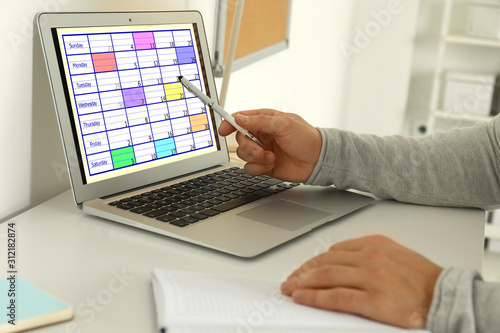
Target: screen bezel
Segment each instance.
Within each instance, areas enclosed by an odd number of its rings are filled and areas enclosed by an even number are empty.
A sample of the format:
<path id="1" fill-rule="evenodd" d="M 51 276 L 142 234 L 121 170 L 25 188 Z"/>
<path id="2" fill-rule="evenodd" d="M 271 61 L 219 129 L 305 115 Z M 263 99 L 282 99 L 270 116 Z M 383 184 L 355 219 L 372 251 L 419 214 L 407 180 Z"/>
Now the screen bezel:
<path id="1" fill-rule="evenodd" d="M 57 35 L 53 29 L 64 28 L 150 25 L 175 24 L 195 24 L 198 34 L 200 53 L 204 56 L 201 60 L 206 75 L 207 95 L 217 99 L 217 93 L 213 76 L 206 35 L 201 14 L 197 11 L 145 11 L 143 12 L 119 12 L 107 13 L 103 12 L 89 13 L 42 13 L 37 16 L 37 21 L 51 86 L 68 168 L 75 201 L 79 205 L 88 200 L 111 195 L 154 183 L 164 181 L 193 172 L 219 165 L 229 161 L 229 156 L 225 139 L 219 136 L 215 130 L 220 147 L 217 151 L 179 161 L 92 183 L 85 183 L 82 160 L 73 129 L 73 122 L 71 105 L 68 101 L 66 92 L 67 88 L 61 73 L 61 65 L 57 48 Z M 220 125 L 221 117 L 210 109 L 216 128 Z"/>

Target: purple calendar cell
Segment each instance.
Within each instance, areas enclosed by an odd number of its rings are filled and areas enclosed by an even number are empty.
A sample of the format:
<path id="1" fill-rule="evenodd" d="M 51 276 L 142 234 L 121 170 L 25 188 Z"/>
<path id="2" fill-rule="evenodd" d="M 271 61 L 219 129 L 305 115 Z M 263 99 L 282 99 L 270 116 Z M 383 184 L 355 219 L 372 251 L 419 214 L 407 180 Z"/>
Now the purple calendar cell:
<path id="1" fill-rule="evenodd" d="M 126 89 L 122 91 L 123 93 L 124 104 L 126 108 L 127 108 L 144 105 L 145 103 L 145 98 L 144 91 L 142 87 L 138 87 L 140 88 L 136 88 Z"/>
<path id="2" fill-rule="evenodd" d="M 136 50 L 152 49 L 156 47 L 154 37 L 152 32 L 136 32 L 138 33 L 133 33 L 133 36 Z"/>
<path id="3" fill-rule="evenodd" d="M 196 61 L 195 55 L 193 47 L 182 47 L 176 49 L 178 64 L 180 64 L 195 63 Z"/>

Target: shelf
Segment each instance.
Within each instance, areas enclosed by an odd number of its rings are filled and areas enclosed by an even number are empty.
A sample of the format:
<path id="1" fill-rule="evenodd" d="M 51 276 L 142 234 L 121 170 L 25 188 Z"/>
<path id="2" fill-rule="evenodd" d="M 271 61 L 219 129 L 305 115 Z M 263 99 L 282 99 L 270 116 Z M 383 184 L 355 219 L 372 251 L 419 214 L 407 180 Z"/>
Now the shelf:
<path id="1" fill-rule="evenodd" d="M 438 118 L 445 119 L 449 119 L 466 121 L 471 122 L 485 122 L 489 121 L 494 118 L 492 117 L 494 116 L 487 116 L 479 115 L 468 113 L 461 113 L 449 111 L 438 110 L 434 111 L 434 116 Z"/>
<path id="2" fill-rule="evenodd" d="M 485 229 L 485 238 L 500 240 L 500 226 L 496 225 L 486 224 Z"/>
<path id="3" fill-rule="evenodd" d="M 443 40 L 448 43 L 455 44 L 478 46 L 497 48 L 500 48 L 500 40 L 494 39 L 476 37 L 472 36 L 460 35 L 443 35 Z"/>

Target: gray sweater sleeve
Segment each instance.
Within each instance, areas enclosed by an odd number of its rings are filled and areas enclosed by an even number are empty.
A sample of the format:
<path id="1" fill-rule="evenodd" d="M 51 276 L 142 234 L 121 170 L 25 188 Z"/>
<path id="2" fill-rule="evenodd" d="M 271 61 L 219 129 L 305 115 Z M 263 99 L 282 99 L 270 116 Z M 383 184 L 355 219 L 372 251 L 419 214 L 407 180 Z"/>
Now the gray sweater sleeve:
<path id="1" fill-rule="evenodd" d="M 487 283 L 483 281 L 477 272 L 470 270 L 452 268 L 448 268 L 443 271 L 439 278 L 434 291 L 434 296 L 428 316 L 427 325 L 427 329 L 434 333 L 448 332 L 459 333 L 469 333 L 473 332 L 482 333 L 496 332 L 500 326 L 499 306 L 500 296 L 500 284 L 496 283 Z"/>
<path id="2" fill-rule="evenodd" d="M 474 207 L 490 210 L 500 208 L 500 116 L 487 123 L 417 138 L 397 136 L 382 137 L 371 135 L 361 135 L 335 129 L 320 129 L 323 141 L 320 158 L 307 184 L 316 185 L 333 185 L 341 189 L 355 189 L 372 193 L 380 198 L 427 205 L 463 207 Z M 450 268 L 443 271 L 437 282 L 426 327 L 434 333 L 446 333 L 495 332 L 500 326 L 500 284 L 485 283 L 476 272 L 462 269 Z"/>
<path id="3" fill-rule="evenodd" d="M 316 167 L 306 184 L 319 185 L 333 185 L 341 189 L 355 189 L 372 193 L 380 198 L 429 205 L 461 207 L 476 207 L 488 210 L 500 207 L 500 116 L 490 122 L 418 138 L 394 136 L 381 137 L 373 135 L 361 135 L 335 129 L 320 129 L 323 140 L 322 151 Z"/>

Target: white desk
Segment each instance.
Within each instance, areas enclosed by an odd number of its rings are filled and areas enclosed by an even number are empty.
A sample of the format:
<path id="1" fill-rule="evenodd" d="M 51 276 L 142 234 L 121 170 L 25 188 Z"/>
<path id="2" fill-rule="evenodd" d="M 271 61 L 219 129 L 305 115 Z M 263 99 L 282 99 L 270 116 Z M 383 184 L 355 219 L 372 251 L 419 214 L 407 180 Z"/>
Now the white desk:
<path id="1" fill-rule="evenodd" d="M 326 250 L 332 243 L 350 238 L 376 233 L 385 234 L 428 257 L 440 265 L 466 267 L 481 270 L 483 249 L 485 212 L 480 210 L 439 208 L 403 204 L 390 201 L 380 201 L 253 259 L 241 259 L 155 234 L 87 215 L 78 210 L 74 204 L 70 191 L 68 191 L 0 225 L 1 242 L 5 250 L 7 222 L 16 222 L 17 264 L 19 275 L 28 279 L 43 290 L 72 305 L 76 317 L 71 321 L 39 329 L 35 332 L 155 332 L 155 312 L 149 274 L 153 268 L 163 268 L 262 277 L 283 278 L 306 259 Z M 1 269 L 6 272 L 6 251 L 2 251 Z"/>

